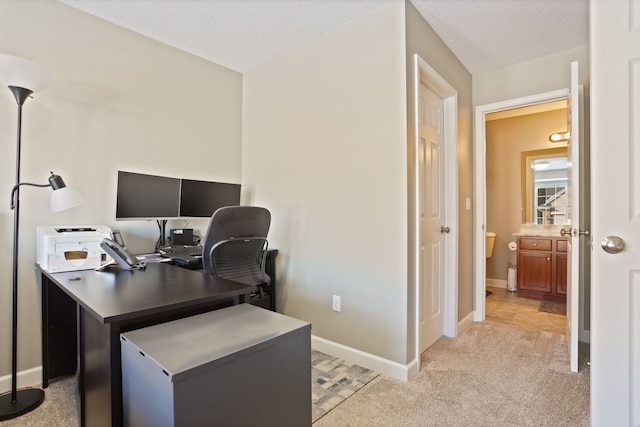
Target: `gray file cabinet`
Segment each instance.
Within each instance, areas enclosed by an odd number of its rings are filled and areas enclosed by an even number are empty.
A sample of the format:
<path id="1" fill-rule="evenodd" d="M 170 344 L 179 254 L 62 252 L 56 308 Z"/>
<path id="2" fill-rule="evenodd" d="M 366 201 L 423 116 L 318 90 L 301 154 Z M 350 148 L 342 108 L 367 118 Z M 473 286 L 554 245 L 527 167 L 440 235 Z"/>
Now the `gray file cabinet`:
<path id="1" fill-rule="evenodd" d="M 124 424 L 130 426 L 311 426 L 311 363 L 310 324 L 290 317 L 247 304 L 241 304 L 226 308 L 121 334 L 122 377 Z"/>

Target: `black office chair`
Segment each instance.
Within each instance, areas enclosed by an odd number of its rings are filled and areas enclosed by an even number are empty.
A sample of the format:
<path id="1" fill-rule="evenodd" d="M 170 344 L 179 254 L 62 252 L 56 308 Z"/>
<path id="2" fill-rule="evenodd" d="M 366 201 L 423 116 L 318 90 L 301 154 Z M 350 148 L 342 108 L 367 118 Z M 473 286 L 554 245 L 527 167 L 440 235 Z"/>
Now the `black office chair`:
<path id="1" fill-rule="evenodd" d="M 230 206 L 217 209 L 212 216 L 204 239 L 202 256 L 203 268 L 213 275 L 258 287 L 258 293 L 251 297 L 263 297 L 272 280 L 265 272 L 265 263 L 268 246 L 267 235 L 269 230 L 271 218 L 270 212 L 265 208 L 253 206 Z"/>

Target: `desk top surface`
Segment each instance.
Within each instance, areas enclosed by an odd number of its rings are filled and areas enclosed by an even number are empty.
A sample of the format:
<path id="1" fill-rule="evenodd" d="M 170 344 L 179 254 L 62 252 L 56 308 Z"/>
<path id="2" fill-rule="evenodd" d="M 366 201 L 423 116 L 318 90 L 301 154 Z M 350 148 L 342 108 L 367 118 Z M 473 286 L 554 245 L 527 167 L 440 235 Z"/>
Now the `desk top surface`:
<path id="1" fill-rule="evenodd" d="M 68 295 L 103 323 L 109 323 L 128 320 L 169 310 L 192 307 L 246 294 L 256 289 L 252 286 L 214 277 L 201 271 L 192 271 L 163 263 L 147 264 L 146 270 L 123 270 L 118 267 L 110 268 L 103 271 L 86 270 L 60 273 L 42 272 Z"/>

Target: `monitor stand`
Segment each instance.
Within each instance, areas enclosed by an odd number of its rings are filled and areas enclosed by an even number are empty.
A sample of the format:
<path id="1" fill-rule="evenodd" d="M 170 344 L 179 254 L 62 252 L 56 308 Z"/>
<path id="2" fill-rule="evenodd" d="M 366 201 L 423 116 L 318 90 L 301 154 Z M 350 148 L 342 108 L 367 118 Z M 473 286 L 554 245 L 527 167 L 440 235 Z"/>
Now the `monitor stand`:
<path id="1" fill-rule="evenodd" d="M 166 244 L 166 228 L 167 220 L 157 220 L 158 225 L 160 230 L 160 234 L 159 245 L 161 246 L 165 246 Z"/>

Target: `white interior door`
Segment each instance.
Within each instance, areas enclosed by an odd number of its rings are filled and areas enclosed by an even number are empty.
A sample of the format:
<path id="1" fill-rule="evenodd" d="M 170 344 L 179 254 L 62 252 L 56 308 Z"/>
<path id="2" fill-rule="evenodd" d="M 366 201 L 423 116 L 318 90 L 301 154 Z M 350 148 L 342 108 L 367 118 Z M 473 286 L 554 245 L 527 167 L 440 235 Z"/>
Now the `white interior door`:
<path id="1" fill-rule="evenodd" d="M 580 129 L 580 101 L 578 73 L 578 61 L 571 63 L 571 81 L 568 114 L 571 134 L 567 149 L 568 165 L 568 177 L 569 205 L 567 210 L 568 228 L 570 232 L 567 255 L 568 259 L 567 266 L 567 323 L 566 334 L 569 351 L 570 369 L 574 372 L 578 372 L 578 345 L 579 323 L 579 301 L 580 279 L 579 275 L 580 255 L 580 199 L 581 195 L 580 180 L 580 140 L 581 136 Z"/>
<path id="2" fill-rule="evenodd" d="M 444 317 L 444 265 L 445 257 L 444 190 L 444 174 L 443 99 L 421 82 L 419 92 L 418 115 L 419 122 L 418 131 L 419 135 L 418 152 L 418 194 L 420 229 L 419 293 L 420 303 L 420 353 L 424 351 L 443 335 Z"/>
<path id="3" fill-rule="evenodd" d="M 593 426 L 640 426 L 640 1 L 612 1 L 590 0 L 591 119 L 592 223 L 593 248 L 592 253 L 591 332 L 591 414 Z"/>

